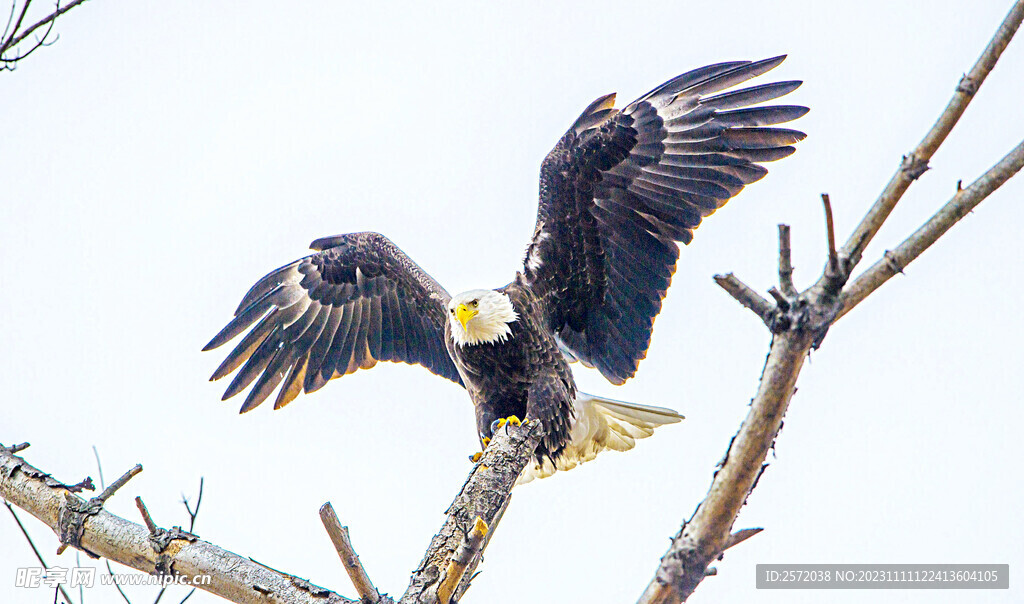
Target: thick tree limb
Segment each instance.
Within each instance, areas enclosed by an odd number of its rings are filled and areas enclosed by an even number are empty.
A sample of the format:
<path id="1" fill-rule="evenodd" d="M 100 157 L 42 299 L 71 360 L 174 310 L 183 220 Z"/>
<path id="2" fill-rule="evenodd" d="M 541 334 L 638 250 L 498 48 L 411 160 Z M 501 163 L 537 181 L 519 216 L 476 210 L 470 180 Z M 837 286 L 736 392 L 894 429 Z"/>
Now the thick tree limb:
<path id="1" fill-rule="evenodd" d="M 155 543 L 147 528 L 101 510 L 84 520 L 81 544 L 85 550 L 143 572 L 152 574 L 169 573 L 190 577 L 208 575 L 211 579 L 209 584 L 196 586 L 237 603 L 265 604 L 269 601 L 265 594 L 274 593 L 277 602 L 292 604 L 331 604 L 355 602 L 293 576 L 278 572 L 178 530 L 164 531 L 163 543 Z M 61 515 L 66 513 L 70 505 L 83 506 L 86 502 L 72 493 L 66 486 L 49 479 L 49 475 L 35 468 L 5 448 L 0 448 L 0 497 L 30 513 L 58 533 Z"/>
<path id="2" fill-rule="evenodd" d="M 731 445 L 717 473 L 707 496 L 694 513 L 675 536 L 653 579 L 639 600 L 641 604 L 677 603 L 686 599 L 704 577 L 708 566 L 726 547 L 734 521 L 759 475 L 764 461 L 778 431 L 794 390 L 796 380 L 815 335 L 809 330 L 796 330 L 775 337 L 764 371 L 761 383 L 748 415 Z"/>
<path id="3" fill-rule="evenodd" d="M 478 557 L 482 551 L 486 536 L 490 533 L 487 524 L 478 516 L 474 522 L 474 526 L 449 562 L 444 580 L 438 588 L 438 600 L 443 603 L 450 602 L 458 586 L 461 582 L 471 562 Z"/>
<path id="4" fill-rule="evenodd" d="M 843 316 L 894 275 L 900 272 L 955 224 L 969 213 L 989 195 L 1024 167 L 1024 140 L 999 162 L 968 187 L 960 190 L 935 214 L 922 226 L 893 250 L 886 252 L 883 257 L 851 283 L 842 294 L 842 308 L 835 319 Z"/>
<path id="5" fill-rule="evenodd" d="M 282 604 L 333 604 L 358 602 L 222 549 L 176 527 L 169 531 L 159 528 L 138 496 L 135 501 L 147 526 L 142 526 L 104 511 L 101 504 L 142 469 L 138 465 L 87 503 L 72 493 L 93 487 L 89 479 L 77 485 L 67 485 L 38 470 L 13 453 L 28 446 L 0 447 L 0 496 L 38 518 L 59 535 L 66 534 L 67 517 L 77 518 L 74 545 L 95 556 L 103 557 L 147 573 L 183 575 L 188 578 L 210 576 L 210 583 L 195 586 L 237 603 L 265 604 L 270 597 Z M 510 499 L 511 489 L 539 443 L 542 433 L 541 422 L 534 420 L 502 432 L 493 439 L 449 509 L 446 523 L 432 541 L 418 569 L 414 573 L 402 602 L 446 602 L 463 594 Z M 347 568 L 351 567 L 343 552 L 350 551 L 362 578 L 352 577 L 362 602 L 392 602 L 377 593 L 350 546 L 339 546 L 328 517 L 324 518 L 325 505 L 320 514 Z M 328 514 L 338 526 L 336 515 Z"/>
<path id="6" fill-rule="evenodd" d="M 829 237 L 829 258 L 822 274 L 810 289 L 795 295 L 788 285 L 791 275 L 788 229 L 780 228 L 779 275 L 785 294 L 772 287 L 776 307 L 765 310 L 766 301 L 733 278 L 715 278 L 721 286 L 768 324 L 774 335 L 759 387 L 748 414 L 715 475 L 708 495 L 678 532 L 639 602 L 643 604 L 681 603 L 708 574 L 708 565 L 738 540 L 730 536 L 731 527 L 762 472 L 765 459 L 778 434 L 803 362 L 811 348 L 818 345 L 831 324 L 934 242 L 968 212 L 1019 170 L 1024 162 L 1024 142 L 968 188 L 958 192 L 950 202 L 894 252 L 889 253 L 843 292 L 852 269 L 910 183 L 927 169 L 927 163 L 949 133 L 1024 18 L 1024 0 L 1018 1 L 970 73 L 962 80 L 948 107 L 914 152 L 904 158 L 904 163 L 848 240 L 836 260 L 831 211 L 827 196 L 823 196 Z"/>
<path id="7" fill-rule="evenodd" d="M 844 269 L 848 274 L 859 262 L 865 249 L 912 182 L 927 170 L 929 161 L 951 131 L 1011 40 L 1024 19 L 1024 1 L 1018 0 L 1011 9 L 992 39 L 972 68 L 960 81 L 951 100 L 936 122 L 916 148 L 903 158 L 900 167 L 867 214 L 842 248 L 840 255 L 845 265 Z"/>
<path id="8" fill-rule="evenodd" d="M 447 511 L 447 520 L 431 543 L 422 561 L 411 577 L 409 587 L 401 599 L 402 604 L 429 602 L 447 603 L 439 599 L 438 590 L 445 582 L 450 564 L 479 518 L 489 527 L 487 536 L 492 535 L 511 495 L 511 490 L 520 474 L 533 455 L 542 435 L 542 428 L 539 420 L 530 420 L 521 426 L 499 434 L 490 442 L 480 461 Z M 459 574 L 470 577 L 480 561 L 484 546 Z"/>

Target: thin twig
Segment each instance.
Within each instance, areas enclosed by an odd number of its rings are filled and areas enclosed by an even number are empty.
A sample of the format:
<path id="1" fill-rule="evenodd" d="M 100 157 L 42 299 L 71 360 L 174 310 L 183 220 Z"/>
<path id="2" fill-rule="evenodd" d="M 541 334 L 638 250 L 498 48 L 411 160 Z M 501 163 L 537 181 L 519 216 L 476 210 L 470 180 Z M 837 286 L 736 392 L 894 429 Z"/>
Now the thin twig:
<path id="1" fill-rule="evenodd" d="M 726 541 L 723 551 L 731 548 L 758 534 L 764 530 L 763 528 L 751 528 L 749 529 L 744 529 L 732 533 Z"/>
<path id="2" fill-rule="evenodd" d="M 790 304 L 789 300 L 775 287 L 773 286 L 768 289 L 768 292 L 775 301 L 777 306 L 780 310 L 784 311 L 788 310 Z"/>
<path id="3" fill-rule="evenodd" d="M 10 28 L 12 22 L 17 8 L 17 4 L 16 0 L 12 0 L 11 8 L 8 19 L 5 25 L 5 28 L 2 35 L 0 35 L 0 45 L 3 45 L 7 38 Z"/>
<path id="4" fill-rule="evenodd" d="M 78 588 L 79 586 L 79 604 L 84 604 L 84 587 L 83 582 L 80 582 Z M 75 566 L 81 568 L 81 561 L 80 557 L 81 551 L 76 549 L 75 552 Z"/>
<path id="5" fill-rule="evenodd" d="M 959 191 L 922 226 L 906 239 L 895 249 L 888 252 L 877 262 L 854 280 L 844 291 L 841 298 L 843 305 L 836 318 L 843 316 L 879 287 L 904 268 L 994 191 L 1024 167 L 1024 140 L 968 187 Z"/>
<path id="6" fill-rule="evenodd" d="M 14 46 L 18 42 L 9 42 L 16 36 L 27 13 L 32 0 L 26 0 L 24 5 L 14 26 L 10 33 L 10 40 L 6 39 L 0 42 L 0 55 L 8 49 Z"/>
<path id="7" fill-rule="evenodd" d="M 740 280 L 731 273 L 724 275 L 714 275 L 714 281 L 742 305 L 756 314 L 766 325 L 771 326 L 773 309 L 773 305 L 755 291 Z"/>
<path id="8" fill-rule="evenodd" d="M 95 505 L 97 510 L 102 507 L 105 502 L 132 478 L 141 472 L 143 468 L 141 464 L 137 464 L 106 488 L 98 495 L 90 499 L 89 503 Z M 61 543 L 57 550 L 58 555 L 62 554 L 71 544 L 69 543 Z M 87 478 L 85 482 L 91 483 L 91 479 Z"/>
<path id="9" fill-rule="evenodd" d="M 98 502 L 103 503 L 112 496 L 115 492 L 121 488 L 132 478 L 142 472 L 143 468 L 141 464 L 137 464 L 102 491 L 101 494 L 94 498 Z"/>
<path id="10" fill-rule="evenodd" d="M 93 444 L 92 449 L 96 460 L 99 478 L 101 485 L 101 490 L 106 488 L 102 466 L 99 454 L 96 446 Z"/>
<path id="11" fill-rule="evenodd" d="M 152 535 L 156 535 L 159 531 L 159 527 L 155 523 L 140 496 L 135 496 L 135 502 L 137 507 L 151 536 Z"/>
<path id="12" fill-rule="evenodd" d="M 374 604 L 380 601 L 381 596 L 369 578 L 351 543 L 348 528 L 340 523 L 331 503 L 327 501 L 318 511 L 323 524 L 361 601 L 365 604 Z"/>
<path id="13" fill-rule="evenodd" d="M 132 604 L 131 600 L 128 597 L 120 586 L 113 571 L 109 560 L 104 560 L 108 571 L 108 575 L 112 578 L 111 582 L 116 588 L 124 600 L 128 604 Z"/>
<path id="14" fill-rule="evenodd" d="M 20 18 L 18 24 L 12 32 L 11 39 L 3 43 L 3 45 L 0 49 L 0 54 L 15 47 L 30 35 L 37 29 L 54 21 L 59 17 L 70 10 L 86 1 L 87 0 L 74 0 L 62 8 L 59 7 L 52 13 L 31 26 L 19 35 L 17 34 L 17 30 L 21 22 Z M 26 11 L 29 2 L 26 2 Z"/>
<path id="15" fill-rule="evenodd" d="M 193 511 L 189 505 L 188 499 L 182 493 L 182 501 L 190 517 L 189 532 L 193 532 L 194 524 L 200 509 L 204 488 L 204 478 L 201 476 L 195 510 Z"/>
<path id="16" fill-rule="evenodd" d="M 104 560 L 108 573 L 111 578 L 111 582 L 115 587 L 127 604 L 132 604 L 130 600 L 121 587 L 117 580 L 113 571 L 109 560 Z M 106 486 L 103 473 L 102 464 L 97 448 L 94 444 L 92 448 L 97 465 L 98 474 L 100 482 L 101 489 L 105 490 Z"/>
<path id="17" fill-rule="evenodd" d="M 928 168 L 928 163 L 956 124 L 1021 24 L 1024 19 L 1024 0 L 1017 0 L 987 46 L 970 71 L 960 81 L 949 103 L 936 122 L 916 148 L 904 158 L 899 169 L 843 247 L 841 254 L 844 264 L 843 270 L 849 274 L 860 260 L 865 249 L 912 182 Z"/>
<path id="18" fill-rule="evenodd" d="M 840 270 L 836 247 L 833 213 L 828 192 L 821 194 L 825 214 L 828 251 L 827 275 L 838 278 L 840 275 Z"/>
<path id="19" fill-rule="evenodd" d="M 49 568 L 18 516 L 10 503 L 5 501 L 4 504 L 8 509 L 36 557 L 42 567 L 48 570 Z M 72 601 L 62 585 L 57 585 L 68 604 L 73 604 Z"/>
<path id="20" fill-rule="evenodd" d="M 46 30 L 42 36 L 37 38 L 35 43 L 28 51 L 23 53 L 19 52 L 12 58 L 5 58 L 0 54 L 0 63 L 3 63 L 3 67 L 8 70 L 13 70 L 16 64 L 32 54 L 41 47 L 49 46 L 56 42 L 60 34 L 51 42 L 47 44 L 47 40 L 55 24 L 56 19 L 52 19 L 49 23 Z M 58 1 L 57 6 L 57 10 L 61 9 Z"/>
<path id="21" fill-rule="evenodd" d="M 793 277 L 794 270 L 792 265 L 791 254 L 791 241 L 790 226 L 785 224 L 778 224 L 779 248 L 779 253 L 778 268 L 780 286 L 784 295 L 790 298 L 795 298 L 798 294 L 797 290 L 794 284 Z"/>

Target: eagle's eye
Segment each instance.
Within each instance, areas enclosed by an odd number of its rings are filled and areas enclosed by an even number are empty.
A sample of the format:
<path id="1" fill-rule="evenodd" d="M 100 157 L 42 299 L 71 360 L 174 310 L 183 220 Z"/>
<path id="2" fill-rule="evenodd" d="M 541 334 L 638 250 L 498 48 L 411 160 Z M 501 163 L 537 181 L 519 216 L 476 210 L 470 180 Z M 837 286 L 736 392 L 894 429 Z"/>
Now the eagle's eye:
<path id="1" fill-rule="evenodd" d="M 455 315 L 455 309 L 453 308 L 450 309 L 450 314 Z"/>
<path id="2" fill-rule="evenodd" d="M 470 302 L 470 306 L 474 308 L 478 307 L 479 302 L 477 301 L 479 300 L 474 300 Z"/>

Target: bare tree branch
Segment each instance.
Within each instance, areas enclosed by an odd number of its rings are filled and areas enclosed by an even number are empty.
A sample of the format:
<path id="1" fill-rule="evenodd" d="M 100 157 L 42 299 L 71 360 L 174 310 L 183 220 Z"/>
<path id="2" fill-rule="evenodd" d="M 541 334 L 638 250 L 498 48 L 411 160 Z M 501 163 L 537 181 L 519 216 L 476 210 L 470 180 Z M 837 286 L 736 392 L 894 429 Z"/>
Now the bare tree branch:
<path id="1" fill-rule="evenodd" d="M 898 170 L 887 185 L 875 203 L 842 248 L 841 257 L 845 265 L 843 269 L 848 273 L 860 262 L 863 252 L 912 182 L 927 170 L 929 161 L 951 131 L 1015 34 L 1024 19 L 1024 1 L 1018 0 L 1011 9 L 994 36 L 973 67 L 960 81 L 952 98 L 943 112 L 918 146 L 909 154 L 904 157 Z"/>
<path id="2" fill-rule="evenodd" d="M 449 562 L 444 580 L 438 589 L 438 599 L 442 604 L 446 604 L 451 601 L 456 589 L 461 582 L 472 561 L 478 557 L 482 550 L 485 542 L 485 538 L 489 533 L 488 525 L 478 516 L 471 530 L 463 543 Z"/>
<path id="3" fill-rule="evenodd" d="M 438 534 L 433 538 L 423 559 L 412 575 L 409 587 L 401 599 L 402 604 L 438 601 L 438 589 L 445 580 L 450 563 L 479 517 L 489 528 L 488 535 L 493 534 L 500 514 L 507 505 L 514 484 L 536 449 L 542 435 L 542 426 L 538 420 L 530 420 L 518 428 L 500 432 L 491 440 L 479 462 L 447 511 L 447 519 Z M 462 574 L 471 576 L 482 555 L 482 551 L 476 555 Z"/>
<path id="4" fill-rule="evenodd" d="M 778 224 L 779 248 L 779 257 L 778 261 L 779 269 L 779 281 L 782 292 L 785 296 L 792 298 L 798 294 L 794 284 L 793 277 L 794 271 L 791 258 L 791 244 L 790 225 Z"/>
<path id="5" fill-rule="evenodd" d="M 904 268 L 993 192 L 1024 167 L 1024 140 L 1006 156 L 968 187 L 960 190 L 935 214 L 922 226 L 899 245 L 896 249 L 886 252 L 883 257 L 851 283 L 842 294 L 843 306 L 836 318 L 843 316 L 894 275 L 901 272 Z"/>
<path id="6" fill-rule="evenodd" d="M 1024 0 L 1018 1 L 971 72 L 960 83 L 952 101 L 916 150 L 908 157 L 844 246 L 837 263 L 830 203 L 827 195 L 823 195 L 827 224 L 829 257 L 824 271 L 812 287 L 801 293 L 770 291 L 776 301 L 775 308 L 765 309 L 768 303 L 733 278 L 715 277 L 743 305 L 753 309 L 760 317 L 773 316 L 773 322 L 766 321 L 774 335 L 758 389 L 749 412 L 715 474 L 709 493 L 674 537 L 655 574 L 639 600 L 641 604 L 679 603 L 687 598 L 708 573 L 708 565 L 737 540 L 730 535 L 732 525 L 763 470 L 765 458 L 779 432 L 804 360 L 812 347 L 818 346 L 831 324 L 946 232 L 950 227 L 1020 169 L 1024 161 L 1024 142 L 968 188 L 958 192 L 949 203 L 887 258 L 870 269 L 843 293 L 849 274 L 909 184 L 927 169 L 927 163 L 945 138 L 1024 18 Z M 793 272 L 789 262 L 788 229 L 780 229 L 779 282 L 787 281 Z"/>
<path id="7" fill-rule="evenodd" d="M 331 540 L 360 599 L 363 604 L 375 604 L 382 601 L 382 597 L 374 586 L 352 545 L 347 526 L 342 526 L 330 502 L 326 502 L 321 507 L 319 513 L 323 524 Z M 391 602 L 391 598 L 387 598 L 386 602 Z"/>
<path id="8" fill-rule="evenodd" d="M 165 531 L 164 543 L 154 543 L 147 528 L 101 510 L 84 520 L 81 544 L 84 550 L 147 573 L 172 573 L 189 577 L 210 576 L 210 584 L 197 586 L 234 602 L 245 604 L 265 604 L 268 600 L 266 594 L 273 593 L 277 602 L 288 604 L 334 604 L 355 602 L 292 575 L 278 572 L 181 531 Z M 50 476 L 4 449 L 0 449 L 0 497 L 30 513 L 56 532 L 60 526 L 60 518 L 69 508 L 86 504 L 84 500 L 70 493 L 66 486 L 46 479 Z"/>
<path id="9" fill-rule="evenodd" d="M 773 305 L 731 273 L 724 275 L 714 275 L 715 282 L 741 304 L 756 314 L 767 326 L 771 327 L 774 308 Z"/>
<path id="10" fill-rule="evenodd" d="M 764 370 L 760 387 L 749 412 L 718 470 L 708 494 L 693 515 L 673 538 L 669 550 L 662 559 L 656 574 L 639 601 L 643 604 L 674 603 L 684 601 L 704 577 L 708 565 L 723 552 L 729 540 L 732 525 L 760 473 L 762 464 L 777 434 L 795 387 L 795 382 L 814 337 L 810 330 L 795 330 L 775 337 Z"/>
<path id="11" fill-rule="evenodd" d="M 174 574 L 189 577 L 210 576 L 211 582 L 197 587 L 238 603 L 265 603 L 270 594 L 282 604 L 323 604 L 356 603 L 335 593 L 217 547 L 177 527 L 169 531 L 158 527 L 138 496 L 135 501 L 147 526 L 142 526 L 108 513 L 100 504 L 142 469 L 138 465 L 87 503 L 71 493 L 83 486 L 63 484 L 32 466 L 0 444 L 0 496 L 36 517 L 66 538 L 66 517 L 80 515 L 76 543 L 67 542 L 94 556 L 100 556 L 150 574 Z M 447 520 L 432 541 L 419 567 L 413 574 L 402 602 L 437 602 L 439 592 L 448 603 L 451 595 L 462 596 L 509 501 L 512 488 L 542 437 L 542 424 L 534 419 L 495 435 L 447 512 Z M 366 591 L 359 590 L 363 602 L 393 602 L 390 598 L 380 596 L 366 577 Z M 478 535 L 473 529 L 478 520 L 491 528 Z M 79 511 L 95 504 L 95 511 Z"/>
<path id="12" fill-rule="evenodd" d="M 59 0 L 53 12 L 22 31 L 21 26 L 31 4 L 32 0 L 26 0 L 12 30 L 5 28 L 4 34 L 0 39 L 0 63 L 6 70 L 13 70 L 17 62 L 27 57 L 40 47 L 49 45 L 47 40 L 58 17 L 59 17 L 87 0 L 73 0 L 65 6 L 61 8 Z M 12 56 L 6 56 L 8 52 L 16 49 L 18 45 L 43 26 L 47 27 L 46 31 L 26 53 L 16 53 Z M 12 5 L 12 16 L 16 5 Z"/>

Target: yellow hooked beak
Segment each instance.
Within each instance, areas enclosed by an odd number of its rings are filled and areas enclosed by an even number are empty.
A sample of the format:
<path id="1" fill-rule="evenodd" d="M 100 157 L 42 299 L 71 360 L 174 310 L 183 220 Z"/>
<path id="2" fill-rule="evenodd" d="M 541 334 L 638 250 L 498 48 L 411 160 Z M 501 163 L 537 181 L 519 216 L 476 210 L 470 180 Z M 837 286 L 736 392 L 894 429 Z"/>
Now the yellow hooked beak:
<path id="1" fill-rule="evenodd" d="M 471 309 L 464 304 L 459 304 L 456 310 L 456 317 L 462 325 L 465 331 L 467 322 L 478 314 L 480 312 L 475 309 Z"/>

